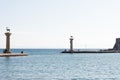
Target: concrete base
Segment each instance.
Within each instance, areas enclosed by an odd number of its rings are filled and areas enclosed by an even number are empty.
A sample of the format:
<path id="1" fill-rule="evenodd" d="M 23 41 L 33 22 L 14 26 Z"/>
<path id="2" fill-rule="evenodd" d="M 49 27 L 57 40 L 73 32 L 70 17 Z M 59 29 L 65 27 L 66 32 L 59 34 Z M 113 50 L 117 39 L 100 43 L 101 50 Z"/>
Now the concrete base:
<path id="1" fill-rule="evenodd" d="M 0 53 L 0 57 L 8 57 L 21 56 L 28 56 L 28 54 L 22 53 Z"/>
<path id="2" fill-rule="evenodd" d="M 114 50 L 110 49 L 112 50 L 107 49 L 106 50 L 102 50 L 94 51 L 71 51 L 73 52 L 69 51 L 64 50 L 66 51 L 62 51 L 62 53 L 120 53 L 120 50 Z"/>

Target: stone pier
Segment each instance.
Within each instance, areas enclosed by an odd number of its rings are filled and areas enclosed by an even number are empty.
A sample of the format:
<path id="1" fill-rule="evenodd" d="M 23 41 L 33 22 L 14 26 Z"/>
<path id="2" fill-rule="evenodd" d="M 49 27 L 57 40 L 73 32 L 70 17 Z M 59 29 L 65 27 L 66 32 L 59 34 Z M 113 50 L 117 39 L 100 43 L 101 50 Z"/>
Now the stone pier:
<path id="1" fill-rule="evenodd" d="M 93 50 L 81 50 L 83 49 L 79 50 L 79 48 L 77 51 L 73 49 L 73 37 L 71 35 L 70 42 L 70 50 L 66 50 L 66 48 L 63 52 L 62 50 L 62 53 L 120 53 L 120 38 L 117 38 L 114 46 L 112 49 L 107 49 Z"/>
<path id="2" fill-rule="evenodd" d="M 19 56 L 27 56 L 29 55 L 25 53 L 24 54 L 22 50 L 21 53 L 11 53 L 10 46 L 10 38 L 11 32 L 10 34 L 10 29 L 6 28 L 7 32 L 5 33 L 6 37 L 6 47 L 4 51 L 4 53 L 0 53 L 0 57 L 6 57 Z"/>

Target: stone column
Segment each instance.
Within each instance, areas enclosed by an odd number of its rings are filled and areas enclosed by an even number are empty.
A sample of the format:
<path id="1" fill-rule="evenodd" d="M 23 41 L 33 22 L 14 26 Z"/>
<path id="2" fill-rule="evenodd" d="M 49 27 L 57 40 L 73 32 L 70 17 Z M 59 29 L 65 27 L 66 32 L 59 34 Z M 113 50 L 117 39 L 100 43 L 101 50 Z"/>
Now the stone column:
<path id="1" fill-rule="evenodd" d="M 6 46 L 5 53 L 11 53 L 10 48 L 10 37 L 11 33 L 9 32 L 7 32 L 5 33 L 6 37 Z"/>
<path id="2" fill-rule="evenodd" d="M 70 39 L 70 52 L 71 52 L 75 51 L 73 49 L 73 36 L 71 36 Z"/>

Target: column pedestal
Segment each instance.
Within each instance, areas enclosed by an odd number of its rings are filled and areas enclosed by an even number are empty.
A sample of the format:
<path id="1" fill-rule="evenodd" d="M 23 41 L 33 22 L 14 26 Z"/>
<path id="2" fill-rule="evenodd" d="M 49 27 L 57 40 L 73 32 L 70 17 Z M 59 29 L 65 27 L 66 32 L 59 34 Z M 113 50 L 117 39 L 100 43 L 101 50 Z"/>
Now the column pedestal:
<path id="1" fill-rule="evenodd" d="M 72 53 L 74 51 L 73 48 L 73 36 L 71 36 L 70 41 L 70 52 Z"/>
<path id="2" fill-rule="evenodd" d="M 11 33 L 9 32 L 7 32 L 5 33 L 6 37 L 6 48 L 4 52 L 5 53 L 9 53 L 7 54 L 11 53 L 10 48 L 10 37 Z"/>

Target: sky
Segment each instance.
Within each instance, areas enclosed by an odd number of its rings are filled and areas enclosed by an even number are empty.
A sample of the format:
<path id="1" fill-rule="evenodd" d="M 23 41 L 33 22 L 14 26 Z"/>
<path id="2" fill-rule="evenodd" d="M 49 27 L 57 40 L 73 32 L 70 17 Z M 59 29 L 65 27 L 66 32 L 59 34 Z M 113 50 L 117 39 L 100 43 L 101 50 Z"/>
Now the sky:
<path id="1" fill-rule="evenodd" d="M 70 36 L 74 36 L 74 48 L 112 48 L 114 45 L 116 38 L 119 38 L 120 36 L 120 0 L 0 0 L 0 48 L 5 48 L 6 41 L 6 37 L 4 33 L 6 32 L 6 27 L 10 27 L 12 35 L 11 36 L 11 48 L 69 48 L 69 40 Z"/>

